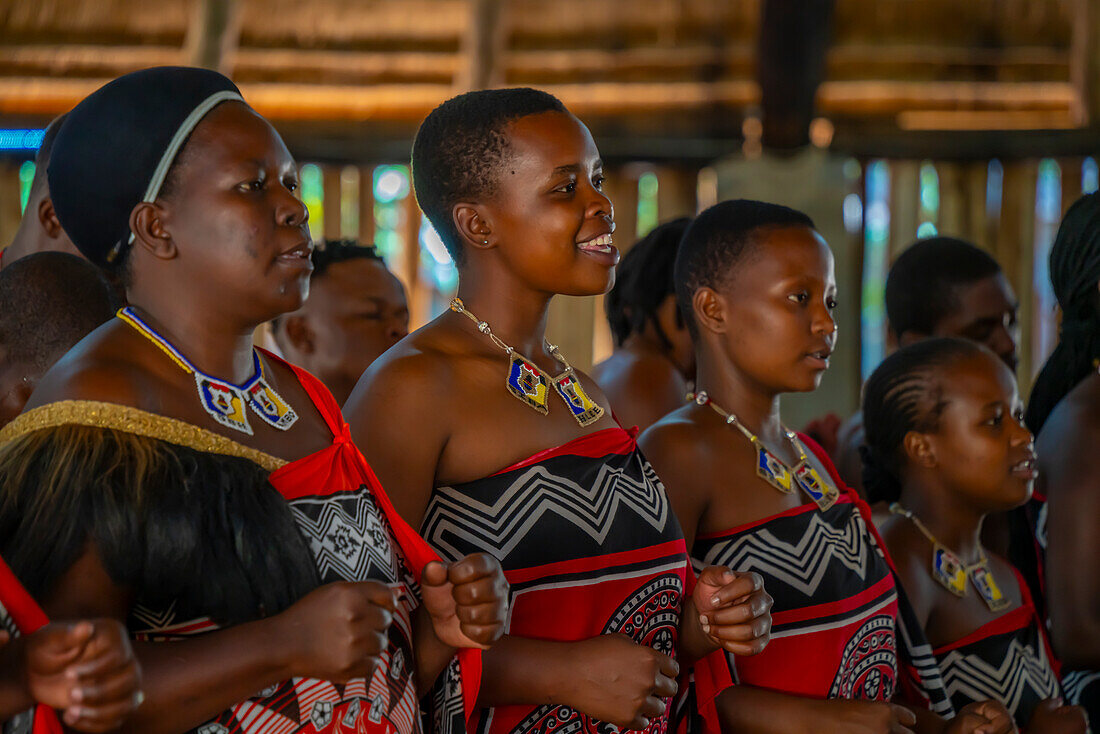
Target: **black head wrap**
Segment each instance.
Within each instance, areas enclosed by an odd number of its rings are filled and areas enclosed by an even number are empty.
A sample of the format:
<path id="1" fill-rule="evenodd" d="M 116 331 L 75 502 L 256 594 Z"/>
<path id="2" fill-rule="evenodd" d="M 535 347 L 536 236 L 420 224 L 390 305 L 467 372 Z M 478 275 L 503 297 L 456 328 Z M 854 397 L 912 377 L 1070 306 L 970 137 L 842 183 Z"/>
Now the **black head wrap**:
<path id="1" fill-rule="evenodd" d="M 131 211 L 138 203 L 155 201 L 177 154 L 194 128 L 218 103 L 231 100 L 243 101 L 238 89 L 228 78 L 214 71 L 184 67 L 158 67 L 134 72 L 113 80 L 80 102 L 69 114 L 57 136 L 48 169 L 50 195 L 60 223 L 79 250 L 93 263 L 114 270 L 133 239 L 129 225 Z"/>
<path id="2" fill-rule="evenodd" d="M 1092 193 L 1082 197 L 1070 207 L 1062 221 L 1050 253 L 1049 268 L 1053 290 L 1063 314 L 1059 343 L 1045 364 L 1034 385 L 1025 419 L 1031 431 L 1037 435 L 1058 402 L 1096 367 L 1095 360 L 1100 357 L 1100 245 L 1100 193 Z"/>

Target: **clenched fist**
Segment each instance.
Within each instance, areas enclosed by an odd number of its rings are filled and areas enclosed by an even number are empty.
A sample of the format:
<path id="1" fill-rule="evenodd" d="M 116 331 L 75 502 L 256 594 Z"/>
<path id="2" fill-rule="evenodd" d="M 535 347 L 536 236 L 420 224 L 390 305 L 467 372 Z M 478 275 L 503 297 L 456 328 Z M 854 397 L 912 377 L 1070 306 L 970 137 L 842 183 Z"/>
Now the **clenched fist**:
<path id="1" fill-rule="evenodd" d="M 457 648 L 487 648 L 502 636 L 507 619 L 509 587 L 498 560 L 485 553 L 475 553 L 447 566 L 439 562 L 431 562 L 424 567 L 421 578 L 421 589 L 423 601 L 438 639 L 445 644 Z"/>

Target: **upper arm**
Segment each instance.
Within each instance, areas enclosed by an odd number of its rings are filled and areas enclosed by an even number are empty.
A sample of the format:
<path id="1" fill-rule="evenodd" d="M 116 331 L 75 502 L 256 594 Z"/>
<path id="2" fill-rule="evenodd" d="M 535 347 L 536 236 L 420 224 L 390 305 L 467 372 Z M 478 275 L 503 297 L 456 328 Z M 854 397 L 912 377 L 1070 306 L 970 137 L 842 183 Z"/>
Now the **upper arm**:
<path id="1" fill-rule="evenodd" d="M 102 617 L 113 618 L 125 624 L 131 604 L 131 592 L 113 581 L 104 566 L 93 544 L 89 544 L 88 548 L 58 580 L 42 601 L 42 607 L 50 619 L 88 619 Z"/>
<path id="2" fill-rule="evenodd" d="M 1046 424 L 1053 430 L 1048 434 L 1045 427 L 1039 446 L 1040 469 L 1047 495 L 1047 520 L 1046 535 L 1050 540 L 1046 556 L 1047 598 L 1056 647 L 1068 661 L 1079 655 L 1088 658 L 1088 666 L 1100 665 L 1100 598 L 1100 573 L 1082 573 L 1082 559 L 1100 558 L 1100 450 L 1100 419 L 1079 410 L 1076 420 L 1053 419 Z"/>
<path id="3" fill-rule="evenodd" d="M 435 482 L 437 465 L 450 432 L 444 409 L 450 379 L 432 357 L 424 354 L 380 359 L 366 371 L 344 407 L 344 415 L 350 426 L 354 441 L 367 460 L 400 515 L 414 528 L 419 528 Z"/>
<path id="4" fill-rule="evenodd" d="M 693 441 L 688 426 L 671 422 L 661 422 L 644 431 L 639 439 L 639 447 L 652 466 L 663 484 L 672 507 L 681 526 L 689 552 L 693 545 L 700 521 L 708 503 L 705 487 L 695 479 L 700 475 L 697 463 L 697 443 Z"/>

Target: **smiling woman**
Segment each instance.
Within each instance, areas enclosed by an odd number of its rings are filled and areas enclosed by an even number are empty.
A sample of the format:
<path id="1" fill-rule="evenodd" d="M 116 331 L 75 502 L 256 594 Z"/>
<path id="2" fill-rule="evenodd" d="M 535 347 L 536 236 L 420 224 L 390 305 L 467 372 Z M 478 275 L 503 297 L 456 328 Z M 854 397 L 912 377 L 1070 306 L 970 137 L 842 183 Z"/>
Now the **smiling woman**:
<path id="1" fill-rule="evenodd" d="M 662 488 L 628 432 L 617 423 L 601 390 L 544 337 L 552 296 L 603 294 L 614 282 L 613 208 L 603 189 L 603 162 L 588 128 L 551 95 L 530 88 L 472 92 L 445 102 L 423 121 L 413 147 L 413 189 L 459 269 L 459 288 L 450 310 L 396 344 L 367 370 L 346 405 L 354 436 L 391 492 L 398 510 L 447 559 L 478 551 L 498 557 L 514 589 L 508 636 L 485 655 L 477 728 L 494 734 L 562 727 L 592 731 L 609 726 L 666 731 L 678 670 L 675 656 L 689 661 L 721 645 L 739 653 L 756 653 L 767 639 L 767 598 L 752 579 L 717 567 L 704 571 L 692 597 L 685 544 Z M 729 613 L 704 633 L 697 610 L 711 610 L 715 596 Z"/>
<path id="2" fill-rule="evenodd" d="M 296 165 L 275 129 L 245 103 L 229 79 L 208 70 L 167 67 L 127 74 L 102 88 L 73 109 L 57 138 L 48 174 L 57 215 L 85 257 L 124 276 L 130 306 L 71 351 L 43 378 L 25 413 L 0 433 L 0 553 L 49 614 L 110 616 L 127 623 L 145 672 L 146 703 L 129 721 L 130 732 L 328 732 L 380 721 L 401 734 L 421 731 L 418 688 L 431 684 L 460 648 L 485 647 L 500 635 L 506 587 L 496 561 L 484 555 L 457 559 L 446 568 L 398 515 L 350 438 L 334 399 L 315 377 L 251 345 L 255 326 L 302 305 L 312 268 L 307 209 L 297 197 Z M 464 650 L 455 671 L 477 670 L 477 650 Z M 477 687 L 476 676 L 464 679 L 468 698 Z"/>

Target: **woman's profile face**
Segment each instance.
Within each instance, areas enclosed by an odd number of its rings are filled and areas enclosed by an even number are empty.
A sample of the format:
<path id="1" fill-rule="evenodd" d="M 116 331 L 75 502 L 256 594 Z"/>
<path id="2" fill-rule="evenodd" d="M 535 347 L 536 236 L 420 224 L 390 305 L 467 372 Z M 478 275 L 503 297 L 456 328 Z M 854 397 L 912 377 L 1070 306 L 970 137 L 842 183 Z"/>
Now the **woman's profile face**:
<path id="1" fill-rule="evenodd" d="M 179 271 L 175 274 L 222 302 L 239 305 L 242 317 L 262 321 L 298 308 L 308 294 L 311 250 L 307 210 L 298 197 L 298 168 L 281 138 L 267 121 L 241 102 L 226 102 L 213 109 L 195 129 L 170 173 L 163 199 L 159 200 L 164 228 L 176 246 Z"/>
<path id="2" fill-rule="evenodd" d="M 614 209 L 603 191 L 603 164 L 589 130 L 570 113 L 548 112 L 521 117 L 507 126 L 509 152 L 499 167 L 496 191 L 483 205 L 488 215 L 494 240 L 509 269 L 530 287 L 550 294 L 587 295 L 605 293 L 614 282 L 614 268 L 619 254 L 611 243 Z"/>

